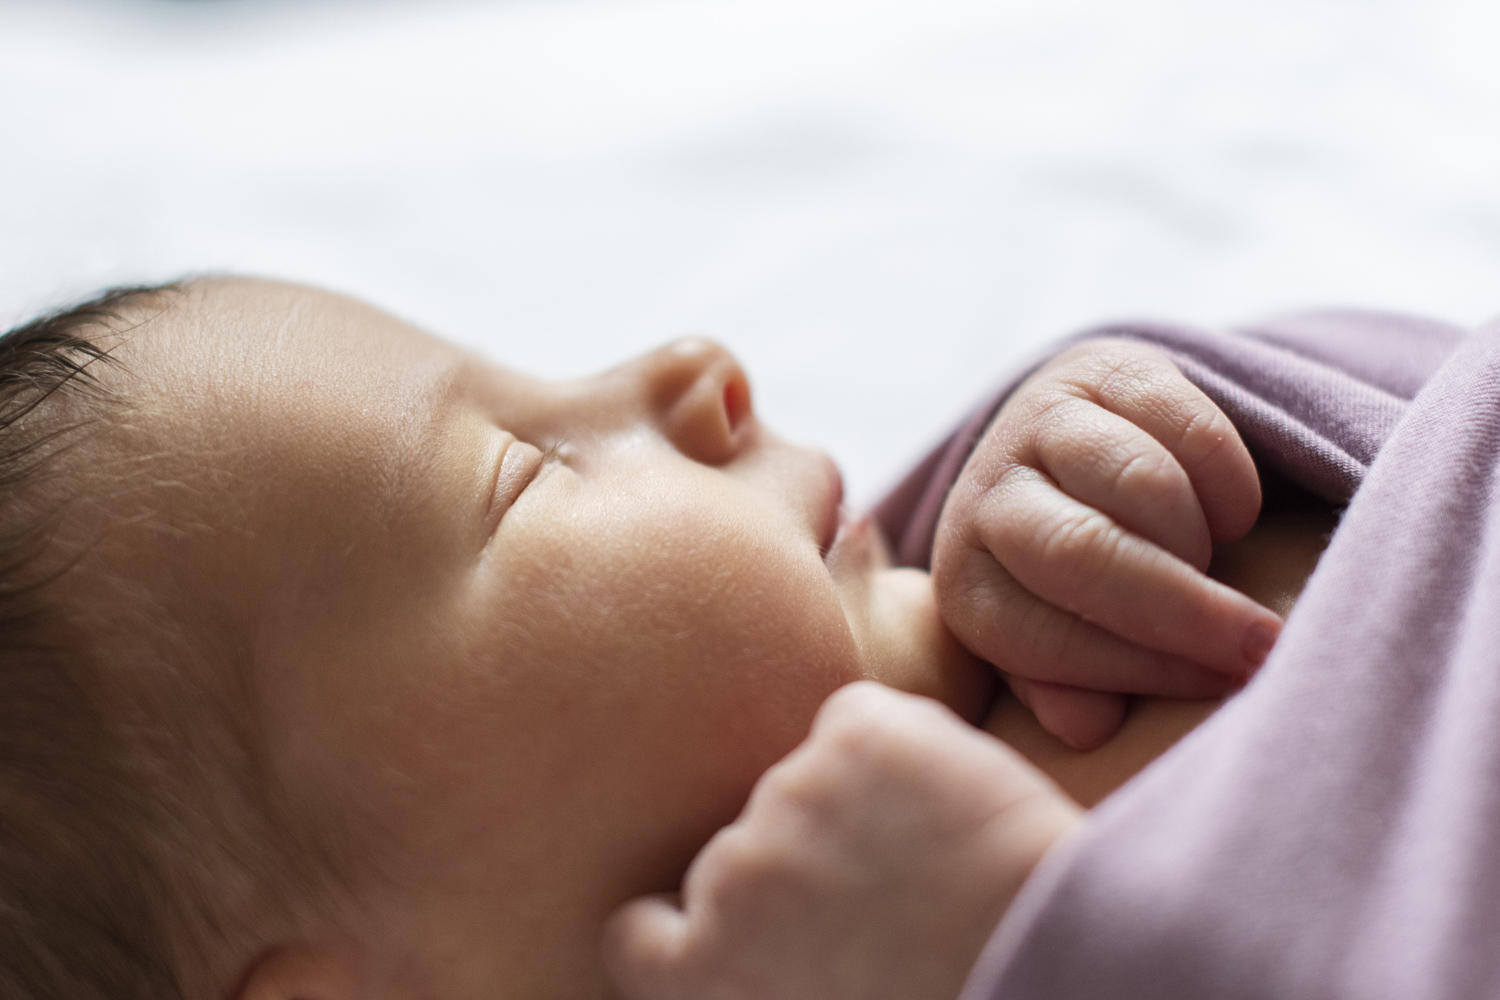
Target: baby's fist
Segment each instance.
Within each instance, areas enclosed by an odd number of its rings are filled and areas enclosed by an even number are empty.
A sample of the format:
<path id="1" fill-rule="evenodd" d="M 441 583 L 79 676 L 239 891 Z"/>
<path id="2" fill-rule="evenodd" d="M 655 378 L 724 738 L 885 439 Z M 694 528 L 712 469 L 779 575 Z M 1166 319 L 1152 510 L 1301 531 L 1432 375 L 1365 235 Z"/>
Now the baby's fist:
<path id="1" fill-rule="evenodd" d="M 999 667 L 1045 728 L 1077 748 L 1095 746 L 1114 732 L 1124 714 L 1124 692 L 1201 699 L 1224 694 L 1258 667 L 1280 630 L 1280 618 L 1248 598 L 1205 576 L 1214 542 L 1237 539 L 1252 527 L 1260 507 L 1259 478 L 1250 454 L 1225 414 L 1157 351 L 1129 340 L 1091 340 L 1061 354 L 1012 394 L 970 457 L 948 497 L 934 542 L 933 577 L 943 621 L 970 650 Z"/>
<path id="2" fill-rule="evenodd" d="M 700 853 L 685 878 L 681 900 L 648 896 L 618 910 L 605 931 L 604 952 L 607 965 L 628 1000 L 953 1000 L 990 932 L 1041 855 L 1076 820 L 1079 811 L 1045 777 L 1003 744 L 968 725 L 937 703 L 864 682 L 842 688 L 825 703 L 806 742 L 762 777 L 739 820 L 719 833 Z"/>

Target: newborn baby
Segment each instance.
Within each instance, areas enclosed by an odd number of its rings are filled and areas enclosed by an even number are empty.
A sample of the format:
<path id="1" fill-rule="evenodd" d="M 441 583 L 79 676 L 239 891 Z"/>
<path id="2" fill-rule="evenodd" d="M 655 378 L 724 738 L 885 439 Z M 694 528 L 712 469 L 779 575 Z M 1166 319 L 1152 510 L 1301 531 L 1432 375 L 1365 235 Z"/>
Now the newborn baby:
<path id="1" fill-rule="evenodd" d="M 739 813 L 758 778 L 802 741 L 828 695 L 862 678 L 935 699 L 972 724 L 990 711 L 996 662 L 1042 726 L 1076 747 L 1098 743 L 1121 722 L 1121 691 L 1215 699 L 1243 680 L 1275 641 L 1278 617 L 1204 574 L 1212 542 L 1247 531 L 1260 504 L 1255 469 L 1229 422 L 1162 359 L 1135 345 L 1087 345 L 1039 374 L 996 423 L 953 496 L 935 595 L 926 573 L 889 566 L 871 521 L 839 522 L 839 477 L 826 456 L 781 442 L 756 421 L 744 372 L 724 350 L 703 341 L 680 341 L 588 381 L 548 384 L 482 362 L 357 302 L 289 285 L 223 280 L 131 294 L 13 333 L 4 356 L 6 657 L 0 794 L 7 799 L 0 970 L 5 992 L 48 997 L 610 997 L 598 940 L 612 912 L 634 897 L 676 889 L 696 852 Z M 922 701 L 891 712 L 959 752 L 950 788 L 988 787 L 954 827 L 997 879 L 960 918 L 989 925 L 1077 808 L 1023 759 Z M 645 901 L 615 920 L 610 955 L 629 990 L 648 991 L 636 967 L 660 968 L 631 919 L 656 920 L 666 903 Z M 819 733 L 837 735 L 885 696 L 857 687 L 830 708 Z M 959 935 L 970 961 L 988 926 Z"/>
<path id="2" fill-rule="evenodd" d="M 992 741 L 930 702 L 862 683 L 844 688 L 827 701 L 807 742 L 763 777 L 740 819 L 712 840 L 688 872 L 682 893 L 635 901 L 614 918 L 605 947 L 630 1000 L 891 998 L 952 1000 L 987 937 L 1038 860 L 1080 814 L 1013 751 L 1017 749 L 1079 801 L 1092 805 L 1217 708 L 1223 677 L 1247 676 L 1269 651 L 1279 629 L 1267 611 L 1206 579 L 1204 570 L 1284 612 L 1289 610 L 1333 527 L 1332 508 L 1273 476 L 1273 504 L 1258 521 L 1262 495 L 1250 455 L 1222 413 L 1158 354 L 1137 344 L 1094 340 L 1061 355 L 1016 390 L 978 442 L 947 497 L 932 558 L 943 616 L 971 648 L 1010 670 L 1009 685 L 1020 700 L 999 699 L 983 726 L 1006 743 Z M 1136 699 L 1127 717 L 1121 689 L 1177 695 Z M 1194 664 L 1214 664 L 1220 680 Z"/>

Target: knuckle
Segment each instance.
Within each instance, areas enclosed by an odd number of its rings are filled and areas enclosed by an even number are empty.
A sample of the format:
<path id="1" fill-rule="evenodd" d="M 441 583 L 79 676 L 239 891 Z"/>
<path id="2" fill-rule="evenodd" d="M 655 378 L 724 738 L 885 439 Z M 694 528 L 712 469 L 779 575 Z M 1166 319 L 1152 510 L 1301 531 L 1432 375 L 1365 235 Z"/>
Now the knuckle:
<path id="1" fill-rule="evenodd" d="M 753 907 L 759 900 L 780 894 L 801 868 L 803 859 L 798 846 L 805 838 L 805 825 L 790 829 L 786 823 L 777 824 L 774 829 L 755 828 L 747 824 L 737 823 L 723 829 L 712 842 L 712 873 L 703 877 L 698 870 L 690 871 L 689 879 L 705 878 L 704 886 L 694 885 L 700 896 L 716 907 Z"/>
<path id="2" fill-rule="evenodd" d="M 1063 396 L 1057 392 L 1028 383 L 1017 390 L 983 431 L 950 490 L 949 505 L 980 498 L 1016 464 L 1024 464 L 1023 459 L 1037 423 Z"/>
<path id="3" fill-rule="evenodd" d="M 1105 338 L 1081 346 L 1088 352 L 1080 356 L 1080 363 L 1073 369 L 1071 381 L 1075 388 L 1096 402 L 1132 400 L 1141 397 L 1148 388 L 1157 384 L 1164 373 L 1163 365 L 1174 367 L 1161 353 L 1132 340 Z"/>
<path id="4" fill-rule="evenodd" d="M 748 888 L 760 885 L 778 869 L 777 852 L 761 837 L 757 837 L 748 825 L 737 823 L 723 829 L 712 841 L 713 859 L 720 890 L 731 894 L 743 892 Z"/>
<path id="5" fill-rule="evenodd" d="M 1039 441 L 1055 428 L 1073 422 L 1080 405 L 1087 405 L 1089 394 L 1086 384 L 1064 370 L 1036 376 L 1020 388 L 997 418 L 986 437 L 987 442 L 993 435 L 994 444 L 981 443 L 989 482 L 1000 477 L 1009 467 L 1028 464 L 1028 457 L 1036 450 Z"/>
<path id="6" fill-rule="evenodd" d="M 975 445 L 955 481 L 949 497 L 950 504 L 981 494 L 1013 460 L 1011 439 L 1015 428 L 996 420 Z"/>
<path id="7" fill-rule="evenodd" d="M 846 760 L 853 761 L 865 760 L 878 751 L 889 728 L 887 720 L 872 701 L 864 700 L 856 709 L 841 716 L 825 735 L 824 748 L 834 761 Z"/>
<path id="8" fill-rule="evenodd" d="M 1086 402 L 1086 381 L 1082 382 L 1070 372 L 1061 373 L 1048 388 L 1037 392 L 1028 408 L 1028 421 L 1034 428 L 1047 427 L 1070 419 L 1080 404 Z"/>
<path id="9" fill-rule="evenodd" d="M 923 699 L 901 693 L 874 682 L 858 682 L 845 688 L 850 693 L 841 700 L 841 707 L 816 734 L 814 740 L 820 780 L 818 797 L 827 799 L 828 785 L 838 789 L 840 779 L 866 770 L 869 764 L 886 760 L 898 755 L 912 735 L 913 723 L 926 718 L 926 713 L 936 706 Z"/>
<path id="10" fill-rule="evenodd" d="M 871 727 L 849 721 L 826 728 L 763 775 L 752 796 L 752 810 L 748 818 L 754 824 L 785 829 L 795 825 L 817 824 L 820 819 L 838 811 L 849 796 L 864 764 L 877 754 L 881 745 Z"/>
<path id="11" fill-rule="evenodd" d="M 969 548 L 980 549 L 985 548 L 983 539 L 988 535 L 1004 532 L 1014 519 L 1009 516 L 1010 501 L 1023 479 L 1034 473 L 1029 467 L 1012 464 L 998 472 L 994 479 L 982 492 L 975 495 L 971 500 L 969 516 L 964 524 L 963 539 Z"/>
<path id="12" fill-rule="evenodd" d="M 980 565 L 986 564 L 991 556 L 1003 566 L 1013 563 L 1017 553 L 1028 552 L 1037 521 L 1056 507 L 1055 501 L 1038 501 L 1039 488 L 1051 488 L 1051 483 L 1042 473 L 1030 468 L 1017 468 L 1001 483 L 997 483 L 987 497 L 979 516 L 974 519 L 968 540 L 970 550 L 984 558 Z"/>
<path id="13" fill-rule="evenodd" d="M 1111 487 L 1115 495 L 1136 501 L 1149 500 L 1158 503 L 1176 496 L 1187 486 L 1187 480 L 1180 465 L 1164 448 L 1147 446 L 1128 455 L 1115 466 L 1111 480 Z"/>
<path id="14" fill-rule="evenodd" d="M 1207 407 L 1184 404 L 1177 423 L 1180 428 L 1176 449 L 1185 465 L 1199 467 L 1210 464 L 1220 456 L 1231 452 L 1240 442 L 1238 434 L 1226 416 L 1216 407 L 1210 403 Z"/>
<path id="15" fill-rule="evenodd" d="M 993 463 L 983 476 L 960 482 L 961 488 L 951 493 L 942 520 L 959 524 L 961 537 L 967 544 L 974 545 L 978 537 L 984 531 L 1003 524 L 1008 520 L 1005 515 L 1011 497 L 1027 478 L 1035 474 L 1033 469 L 1023 461 L 1009 459 Z"/>
<path id="16" fill-rule="evenodd" d="M 1040 526 L 1036 546 L 1039 563 L 1059 568 L 1072 585 L 1066 589 L 1075 590 L 1077 583 L 1098 578 L 1118 560 L 1124 533 L 1108 516 L 1096 510 L 1086 508 L 1064 514 Z"/>
<path id="17" fill-rule="evenodd" d="M 1029 456 L 1034 459 L 1034 463 L 1046 469 L 1059 462 L 1077 462 L 1093 455 L 1102 442 L 1099 425 L 1099 405 L 1088 391 L 1080 388 L 1071 393 L 1057 393 L 1039 413 L 1031 428 Z M 1018 462 L 1024 471 L 1031 469 L 1026 462 Z"/>
<path id="18" fill-rule="evenodd" d="M 874 681 L 861 680 L 842 686 L 826 699 L 817 719 L 815 734 L 835 739 L 851 728 L 859 728 L 868 717 L 878 717 L 880 704 L 888 695 L 887 690 Z"/>
<path id="19" fill-rule="evenodd" d="M 1064 370 L 1093 378 L 1118 369 L 1121 365 L 1138 364 L 1142 359 L 1157 356 L 1155 352 L 1135 340 L 1121 336 L 1100 336 L 1081 342 L 1059 356 L 1058 363 Z"/>
<path id="20" fill-rule="evenodd" d="M 813 796 L 816 784 L 816 768 L 811 744 L 805 744 L 787 757 L 775 764 L 762 775 L 756 787 L 749 816 L 756 816 L 767 809 L 778 810 L 787 806 L 796 808 L 798 804 Z"/>

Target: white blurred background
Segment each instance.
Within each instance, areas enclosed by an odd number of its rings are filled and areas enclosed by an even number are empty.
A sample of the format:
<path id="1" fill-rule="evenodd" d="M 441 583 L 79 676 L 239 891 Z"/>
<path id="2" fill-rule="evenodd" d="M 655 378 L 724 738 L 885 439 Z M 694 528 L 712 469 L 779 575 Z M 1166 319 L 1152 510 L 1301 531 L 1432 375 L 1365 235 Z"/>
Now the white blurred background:
<path id="1" fill-rule="evenodd" d="M 1464 0 L 369 0 L 0 0 L 0 323 L 108 285 L 226 269 L 302 280 L 352 293 L 520 368 L 555 377 L 594 371 L 682 332 L 709 332 L 735 349 L 750 372 L 760 413 L 786 435 L 825 446 L 841 461 L 855 505 L 871 501 L 1003 369 L 1047 339 L 1100 319 L 1148 316 L 1219 324 L 1305 306 L 1351 304 L 1424 312 L 1470 325 L 1500 311 L 1500 4 Z"/>

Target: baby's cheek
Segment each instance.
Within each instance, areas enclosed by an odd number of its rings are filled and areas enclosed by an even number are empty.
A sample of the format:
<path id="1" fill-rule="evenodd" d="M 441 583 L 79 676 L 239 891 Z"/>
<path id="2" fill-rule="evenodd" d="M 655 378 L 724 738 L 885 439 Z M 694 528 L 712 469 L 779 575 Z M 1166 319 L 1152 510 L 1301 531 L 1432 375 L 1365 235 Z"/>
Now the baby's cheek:
<path id="1" fill-rule="evenodd" d="M 761 773 L 802 741 L 827 694 L 861 675 L 855 644 L 815 546 L 748 529 L 699 510 L 673 510 L 673 538 L 650 529 L 632 538 L 617 530 L 611 552 L 597 553 L 591 569 L 566 584 L 553 578 L 554 593 L 575 612 L 549 632 L 555 643 L 552 658 L 587 689 L 574 696 L 594 706 L 587 744 L 599 757 L 594 781 L 622 830 L 634 824 L 645 833 L 640 856 L 652 855 L 656 882 L 635 886 L 638 891 L 672 888 L 694 854 L 717 829 L 734 819 Z"/>

